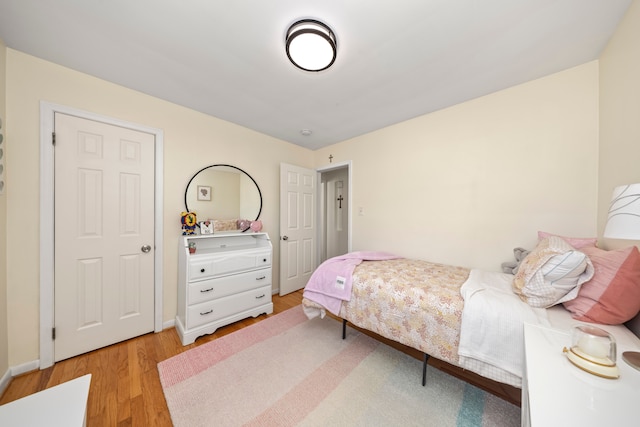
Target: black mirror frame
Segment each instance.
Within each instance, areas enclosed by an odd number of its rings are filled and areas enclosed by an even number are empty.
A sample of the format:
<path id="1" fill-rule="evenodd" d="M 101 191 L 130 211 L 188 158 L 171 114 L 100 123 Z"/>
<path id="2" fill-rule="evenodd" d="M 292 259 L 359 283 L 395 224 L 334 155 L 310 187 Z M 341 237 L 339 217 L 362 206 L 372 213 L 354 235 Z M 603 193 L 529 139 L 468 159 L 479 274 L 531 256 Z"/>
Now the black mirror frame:
<path id="1" fill-rule="evenodd" d="M 214 164 L 205 167 L 197 171 L 191 178 L 187 184 L 185 191 L 184 198 L 185 208 L 187 212 L 190 212 L 188 206 L 187 199 L 187 195 L 190 184 L 199 173 L 205 170 L 213 167 L 220 166 L 229 167 L 237 170 L 243 173 L 250 178 L 257 188 L 260 199 L 260 205 L 259 210 L 254 221 L 259 219 L 262 210 L 263 202 L 262 194 L 259 186 L 253 177 L 241 168 L 232 165 L 226 164 Z M 250 228 L 247 228 L 241 231 L 244 232 Z M 199 227 L 199 224 L 196 225 Z"/>

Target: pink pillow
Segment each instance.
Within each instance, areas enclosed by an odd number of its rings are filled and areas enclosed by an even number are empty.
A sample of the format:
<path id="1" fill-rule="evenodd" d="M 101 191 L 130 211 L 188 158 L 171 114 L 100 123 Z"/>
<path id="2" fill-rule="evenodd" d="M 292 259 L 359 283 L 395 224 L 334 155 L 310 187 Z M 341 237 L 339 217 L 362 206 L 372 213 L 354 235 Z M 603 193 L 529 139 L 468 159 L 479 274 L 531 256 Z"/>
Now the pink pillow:
<path id="1" fill-rule="evenodd" d="M 546 232 L 538 231 L 538 240 L 540 241 L 548 237 L 552 236 L 556 236 L 561 238 L 571 245 L 574 249 L 580 249 L 586 247 L 597 247 L 597 238 L 576 238 L 561 236 Z"/>
<path id="2" fill-rule="evenodd" d="M 632 246 L 621 250 L 607 251 L 593 247 L 585 247 L 581 249 L 591 260 L 594 266 L 595 274 L 591 280 L 583 284 L 579 291 L 577 298 L 563 303 L 565 308 L 571 312 L 573 318 L 588 322 L 606 324 L 621 324 L 633 318 L 640 310 L 640 253 L 637 247 Z"/>

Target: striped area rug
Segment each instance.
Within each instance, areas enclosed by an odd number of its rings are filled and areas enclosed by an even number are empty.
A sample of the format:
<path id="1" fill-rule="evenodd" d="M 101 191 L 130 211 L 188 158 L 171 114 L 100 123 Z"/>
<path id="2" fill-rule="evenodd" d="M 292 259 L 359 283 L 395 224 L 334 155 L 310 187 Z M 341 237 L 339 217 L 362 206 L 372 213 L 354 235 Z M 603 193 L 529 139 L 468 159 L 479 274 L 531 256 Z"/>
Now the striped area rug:
<path id="1" fill-rule="evenodd" d="M 216 426 L 512 426 L 520 426 L 520 408 L 429 366 L 426 387 L 421 386 L 421 362 L 349 327 L 346 341 L 341 339 L 341 323 L 329 318 L 308 320 L 299 306 L 243 329 L 182 353 L 158 364 L 161 383 L 175 427 Z"/>

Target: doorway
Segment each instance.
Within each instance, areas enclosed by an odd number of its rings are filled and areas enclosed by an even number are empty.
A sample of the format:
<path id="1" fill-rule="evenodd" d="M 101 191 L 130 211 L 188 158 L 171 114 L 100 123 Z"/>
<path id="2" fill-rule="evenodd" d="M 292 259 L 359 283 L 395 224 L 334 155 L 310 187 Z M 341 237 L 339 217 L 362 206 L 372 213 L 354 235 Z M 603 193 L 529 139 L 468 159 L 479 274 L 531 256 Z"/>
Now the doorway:
<path id="1" fill-rule="evenodd" d="M 330 258 L 344 254 L 350 251 L 350 197 L 349 166 L 345 165 L 332 169 L 319 171 L 320 192 L 319 197 L 319 223 L 320 227 L 319 250 L 319 264 Z"/>

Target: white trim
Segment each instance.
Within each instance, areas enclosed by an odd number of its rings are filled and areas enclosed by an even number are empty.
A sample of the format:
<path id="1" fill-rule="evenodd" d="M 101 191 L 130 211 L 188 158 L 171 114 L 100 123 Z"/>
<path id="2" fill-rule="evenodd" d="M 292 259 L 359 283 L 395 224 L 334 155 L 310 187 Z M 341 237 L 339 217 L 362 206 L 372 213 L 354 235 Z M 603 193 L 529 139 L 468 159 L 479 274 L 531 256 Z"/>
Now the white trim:
<path id="1" fill-rule="evenodd" d="M 40 366 L 40 360 L 35 360 L 33 361 L 24 363 L 10 368 L 12 377 L 15 377 L 27 373 L 37 370 Z"/>
<path id="2" fill-rule="evenodd" d="M 51 139 L 54 128 L 54 116 L 56 112 L 148 133 L 155 135 L 155 215 L 154 282 L 154 332 L 160 332 L 163 328 L 163 201 L 163 130 L 124 121 L 52 103 L 41 101 L 40 106 L 40 341 L 40 369 L 54 365 L 54 345 L 51 335 L 54 322 L 54 165 L 54 151 Z"/>
<path id="3" fill-rule="evenodd" d="M 0 379 L 0 396 L 2 396 L 5 390 L 6 390 L 10 383 L 12 379 L 11 369 L 10 369 L 5 372 L 5 373 Z"/>
<path id="4" fill-rule="evenodd" d="M 2 396 L 5 391 L 8 387 L 14 377 L 39 369 L 39 360 L 28 362 L 17 366 L 11 367 L 10 366 L 0 379 L 0 396 Z"/>
<path id="5" fill-rule="evenodd" d="M 352 160 L 322 166 L 316 169 L 317 175 L 317 182 L 320 183 L 322 173 L 329 172 L 334 170 L 346 168 L 348 175 L 348 198 L 347 202 L 348 212 L 348 252 L 352 252 L 352 243 L 353 223 L 352 219 L 353 215 L 353 206 L 352 202 L 353 198 L 352 171 Z M 316 262 L 316 266 L 320 265 L 321 253 L 322 245 L 324 245 L 324 240 L 321 235 L 322 231 L 321 226 L 317 223 L 317 235 Z M 322 186 L 317 184 L 316 204 L 318 212 L 316 212 L 316 218 L 320 219 L 323 215 L 320 211 L 322 205 L 320 201 L 322 194 Z"/>

